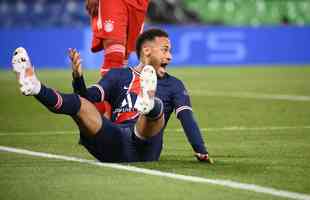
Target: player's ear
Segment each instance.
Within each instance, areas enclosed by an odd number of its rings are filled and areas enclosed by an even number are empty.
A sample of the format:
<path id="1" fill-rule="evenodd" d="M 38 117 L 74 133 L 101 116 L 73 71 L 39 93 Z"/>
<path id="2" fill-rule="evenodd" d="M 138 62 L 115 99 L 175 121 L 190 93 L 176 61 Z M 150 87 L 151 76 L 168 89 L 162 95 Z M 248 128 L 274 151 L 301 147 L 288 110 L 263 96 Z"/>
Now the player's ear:
<path id="1" fill-rule="evenodd" d="M 142 48 L 142 55 L 147 56 L 145 57 L 149 57 L 151 53 L 151 47 L 148 45 L 144 45 Z"/>

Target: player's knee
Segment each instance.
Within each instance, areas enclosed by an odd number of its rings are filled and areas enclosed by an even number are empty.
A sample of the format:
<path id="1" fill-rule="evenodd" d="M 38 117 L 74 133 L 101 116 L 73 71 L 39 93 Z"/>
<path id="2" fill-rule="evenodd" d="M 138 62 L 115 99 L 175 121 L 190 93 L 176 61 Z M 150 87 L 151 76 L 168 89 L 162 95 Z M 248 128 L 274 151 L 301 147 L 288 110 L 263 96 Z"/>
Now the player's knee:
<path id="1" fill-rule="evenodd" d="M 160 117 L 155 120 L 153 119 L 151 120 L 149 119 L 145 116 L 140 116 L 135 126 L 135 128 L 134 132 L 137 137 L 144 140 L 144 139 L 148 139 L 155 136 L 160 133 L 160 132 L 164 126 L 165 122 L 164 115 L 161 115 Z"/>
<path id="2" fill-rule="evenodd" d="M 101 128 L 102 126 L 102 118 L 100 114 L 97 110 L 93 103 L 82 97 L 79 97 L 81 104 L 80 109 L 77 115 L 73 118 L 76 122 L 79 127 L 80 131 L 84 134 L 89 135 L 87 136 L 92 136 L 96 135 Z"/>
<path id="3" fill-rule="evenodd" d="M 79 111 L 77 115 L 77 116 L 81 118 L 85 118 L 100 119 L 101 121 L 101 115 L 99 111 L 97 109 L 93 103 L 83 97 L 79 96 L 80 101 L 81 103 Z"/>
<path id="4" fill-rule="evenodd" d="M 89 111 L 89 104 L 93 104 L 92 103 L 83 97 L 79 96 L 79 99 L 81 103 L 79 104 L 81 104 L 80 107 L 79 113 L 84 113 L 88 111 Z"/>

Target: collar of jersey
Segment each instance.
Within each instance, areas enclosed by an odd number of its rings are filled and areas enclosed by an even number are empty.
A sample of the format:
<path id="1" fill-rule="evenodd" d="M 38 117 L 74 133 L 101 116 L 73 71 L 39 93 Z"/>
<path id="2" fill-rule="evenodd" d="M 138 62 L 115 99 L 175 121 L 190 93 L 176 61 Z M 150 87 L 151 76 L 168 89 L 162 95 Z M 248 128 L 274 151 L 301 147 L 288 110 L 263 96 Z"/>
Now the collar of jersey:
<path id="1" fill-rule="evenodd" d="M 135 69 L 136 68 L 130 67 L 128 68 L 133 71 L 133 72 L 139 76 L 142 74 Z"/>

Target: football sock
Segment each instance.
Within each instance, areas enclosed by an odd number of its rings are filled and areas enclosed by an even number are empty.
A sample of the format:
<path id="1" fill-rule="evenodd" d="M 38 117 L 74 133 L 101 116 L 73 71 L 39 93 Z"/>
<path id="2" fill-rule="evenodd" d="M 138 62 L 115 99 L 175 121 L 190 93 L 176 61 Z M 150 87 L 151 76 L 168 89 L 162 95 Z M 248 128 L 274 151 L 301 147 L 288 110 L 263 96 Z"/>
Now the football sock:
<path id="1" fill-rule="evenodd" d="M 104 76 L 106 72 L 110 69 L 115 68 L 122 68 L 124 63 L 125 55 L 125 48 L 123 45 L 119 44 L 112 44 L 107 46 L 104 52 L 104 61 L 103 65 L 101 69 L 101 75 Z"/>
<path id="2" fill-rule="evenodd" d="M 36 99 L 44 105 L 51 111 L 55 113 L 64 114 L 72 116 L 76 115 L 80 109 L 81 103 L 79 96 L 76 94 L 63 94 L 56 91 L 52 89 L 48 88 L 43 85 L 41 85 L 41 89 L 39 93 L 35 96 Z"/>
<path id="3" fill-rule="evenodd" d="M 123 62 L 123 66 L 126 67 L 128 66 L 129 54 L 126 50 L 125 56 Z"/>
<path id="4" fill-rule="evenodd" d="M 163 114 L 163 103 L 159 98 L 155 97 L 154 102 L 154 106 L 151 111 L 147 114 L 145 115 L 148 119 L 152 120 L 156 120 L 160 118 Z"/>
<path id="5" fill-rule="evenodd" d="M 125 59 L 123 62 L 123 66 L 126 67 L 128 66 L 128 59 Z"/>

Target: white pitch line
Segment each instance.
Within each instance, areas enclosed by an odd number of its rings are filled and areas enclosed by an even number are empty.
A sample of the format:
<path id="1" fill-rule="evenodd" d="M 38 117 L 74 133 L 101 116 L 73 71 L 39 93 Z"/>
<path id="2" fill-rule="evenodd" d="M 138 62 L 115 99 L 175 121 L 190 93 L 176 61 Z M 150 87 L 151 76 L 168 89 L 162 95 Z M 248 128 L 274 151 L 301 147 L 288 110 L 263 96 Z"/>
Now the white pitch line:
<path id="1" fill-rule="evenodd" d="M 190 94 L 192 95 L 207 96 L 215 96 L 226 97 L 245 98 L 263 99 L 274 100 L 278 100 L 297 101 L 310 101 L 310 96 L 293 95 L 283 94 L 269 94 L 261 93 L 241 92 L 224 92 L 212 91 L 194 90 L 190 90 Z"/>
<path id="2" fill-rule="evenodd" d="M 210 184 L 219 185 L 226 187 L 237 189 L 250 191 L 267 194 L 275 196 L 300 200 L 310 200 L 310 195 L 306 194 L 293 192 L 260 186 L 258 185 L 242 183 L 228 180 L 214 179 L 205 178 L 192 176 L 189 176 L 155 170 L 140 168 L 132 166 L 116 164 L 103 163 L 96 161 L 79 158 L 60 155 L 52 154 L 41 152 L 30 151 L 28 150 L 9 147 L 4 146 L 0 146 L 0 151 L 10 152 L 20 154 L 33 156 L 47 158 L 62 160 L 83 163 L 103 167 L 116 169 L 145 174 L 150 175 L 170 178 L 173 179 L 199 183 L 206 183 Z"/>
<path id="3" fill-rule="evenodd" d="M 78 130 L 74 131 L 74 130 L 70 131 L 43 131 L 27 132 L 0 132 L 0 136 L 11 136 L 9 135 L 16 136 L 35 136 L 52 135 L 70 135 L 77 134 L 78 132 Z"/>
<path id="4" fill-rule="evenodd" d="M 211 128 L 200 128 L 201 131 L 208 132 L 229 131 L 272 131 L 281 130 L 302 129 L 310 129 L 310 126 L 276 126 L 256 127 L 235 126 L 231 126 L 233 127 L 223 127 L 215 128 L 217 127 Z M 0 132 L 0 136 L 6 136 L 10 135 L 19 136 L 24 136 L 29 135 L 34 136 L 39 135 L 37 136 L 44 135 L 62 135 L 77 134 L 79 130 L 74 131 L 74 130 L 70 131 L 36 131 L 35 133 L 31 132 Z M 168 128 L 164 130 L 167 132 L 183 132 L 183 128 L 179 128 L 171 129 Z"/>
<path id="5" fill-rule="evenodd" d="M 213 128 L 200 128 L 201 131 L 208 132 L 228 131 L 271 131 L 282 130 L 301 129 L 310 129 L 310 126 L 279 126 L 261 127 L 250 127 L 238 126 L 234 126 L 232 127 Z M 166 131 L 175 132 L 184 132 L 183 129 L 179 128 L 175 128 L 177 129 L 166 129 Z"/>

